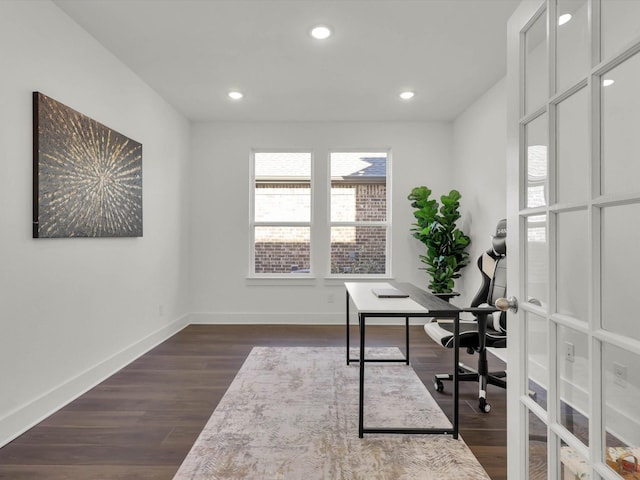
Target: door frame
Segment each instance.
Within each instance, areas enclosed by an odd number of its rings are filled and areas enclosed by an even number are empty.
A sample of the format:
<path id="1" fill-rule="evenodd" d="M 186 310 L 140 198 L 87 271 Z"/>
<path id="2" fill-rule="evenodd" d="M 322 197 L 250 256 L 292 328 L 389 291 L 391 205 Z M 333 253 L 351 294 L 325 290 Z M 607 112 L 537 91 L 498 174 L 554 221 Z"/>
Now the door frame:
<path id="1" fill-rule="evenodd" d="M 508 231 L 507 240 L 507 249 L 510 259 L 507 275 L 510 292 L 518 298 L 524 298 L 521 287 L 524 283 L 520 276 L 520 272 L 524 272 L 523 264 L 524 260 L 520 250 L 520 238 L 524 233 L 519 217 L 522 194 L 520 178 L 521 172 L 524 168 L 522 155 L 520 119 L 524 110 L 524 97 L 521 93 L 521 80 L 524 74 L 524 46 L 521 38 L 523 29 L 536 15 L 545 4 L 545 0 L 523 0 L 510 18 L 507 25 L 507 124 L 506 181 L 506 204 Z M 528 464 L 525 451 L 528 437 L 527 412 L 521 401 L 521 397 L 526 379 L 526 366 L 520 353 L 526 351 L 526 340 L 524 324 L 524 315 L 521 309 L 516 313 L 510 313 L 508 336 L 507 361 L 508 386 L 507 393 L 507 425 L 512 428 L 507 428 L 507 479 L 526 479 Z"/>

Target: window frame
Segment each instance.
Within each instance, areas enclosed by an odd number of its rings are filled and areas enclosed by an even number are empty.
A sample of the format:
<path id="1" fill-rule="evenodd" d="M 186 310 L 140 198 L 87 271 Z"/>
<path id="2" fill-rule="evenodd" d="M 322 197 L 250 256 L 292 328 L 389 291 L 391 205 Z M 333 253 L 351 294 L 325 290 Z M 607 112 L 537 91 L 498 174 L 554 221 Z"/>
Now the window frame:
<path id="1" fill-rule="evenodd" d="M 325 279 L 331 280 L 378 279 L 387 279 L 392 277 L 391 272 L 391 228 L 392 224 L 391 213 L 392 186 L 391 175 L 392 153 L 390 147 L 382 148 L 338 148 L 330 149 L 327 154 L 327 171 L 326 175 L 327 187 L 327 240 L 328 238 Z M 386 221 L 333 221 L 331 205 L 332 201 L 332 173 L 331 156 L 338 153 L 370 153 L 375 154 L 386 153 L 385 184 L 386 195 L 385 204 L 386 208 L 385 217 Z M 385 272 L 376 274 L 370 273 L 360 274 L 331 273 L 331 232 L 333 227 L 349 227 L 351 226 L 355 227 L 362 226 L 381 226 L 385 227 Z"/>
<path id="2" fill-rule="evenodd" d="M 310 148 L 255 148 L 250 149 L 249 160 L 249 209 L 248 274 L 246 279 L 248 285 L 260 285 L 266 283 L 273 285 L 314 285 L 320 276 L 326 285 L 330 285 L 354 279 L 371 279 L 376 280 L 392 278 L 391 240 L 392 236 L 392 175 L 392 151 L 391 147 L 373 148 L 333 148 L 324 150 L 325 163 L 316 162 L 318 149 Z M 331 222 L 331 154 L 336 153 L 386 153 L 386 221 Z M 261 153 L 301 153 L 310 155 L 310 214 L 309 221 L 255 221 L 256 210 L 256 168 L 255 157 Z M 385 226 L 385 273 L 345 274 L 331 274 L 331 229 L 335 226 Z M 256 227 L 273 226 L 279 227 L 292 226 L 308 227 L 310 232 L 309 249 L 309 272 L 301 273 L 256 273 L 255 251 Z"/>
<path id="3" fill-rule="evenodd" d="M 315 279 L 313 261 L 313 240 L 312 235 L 314 220 L 314 173 L 315 157 L 313 149 L 307 148 L 252 148 L 250 156 L 249 220 L 249 279 L 304 280 Z M 310 158 L 309 190 L 310 200 L 309 221 L 256 221 L 255 217 L 256 211 L 255 201 L 256 197 L 256 154 L 262 153 L 292 153 L 309 154 Z M 260 273 L 256 272 L 255 249 L 256 227 L 307 227 L 309 231 L 309 262 L 309 272 L 301 273 Z"/>

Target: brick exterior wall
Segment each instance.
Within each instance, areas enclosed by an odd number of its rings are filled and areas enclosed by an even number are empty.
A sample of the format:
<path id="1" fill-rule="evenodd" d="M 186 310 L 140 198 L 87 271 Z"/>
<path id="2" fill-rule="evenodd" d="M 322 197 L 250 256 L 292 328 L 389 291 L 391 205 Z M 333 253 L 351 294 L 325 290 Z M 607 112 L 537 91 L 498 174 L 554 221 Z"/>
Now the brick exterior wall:
<path id="1" fill-rule="evenodd" d="M 378 226 L 359 226 L 357 227 L 333 227 L 332 232 L 331 257 L 331 273 L 359 274 L 372 273 L 385 274 L 386 228 Z M 296 270 L 308 271 L 310 264 L 309 229 L 305 227 L 257 227 L 255 247 L 255 273 L 289 273 Z M 379 183 L 367 184 L 363 183 L 345 184 L 333 184 L 331 189 L 349 189 L 355 192 L 355 221 L 386 221 L 386 185 Z M 309 188 L 307 184 L 293 185 L 267 184 L 256 186 L 260 188 Z"/>
<path id="2" fill-rule="evenodd" d="M 255 273 L 289 273 L 295 270 L 309 269 L 310 250 L 309 243 L 295 242 L 275 242 L 256 242 L 255 249 Z"/>
<path id="3" fill-rule="evenodd" d="M 352 229 L 355 233 L 353 242 L 332 241 L 331 246 L 331 274 L 381 274 L 385 273 L 385 263 L 386 227 L 374 226 L 361 226 L 359 227 L 339 227 L 342 228 Z"/>

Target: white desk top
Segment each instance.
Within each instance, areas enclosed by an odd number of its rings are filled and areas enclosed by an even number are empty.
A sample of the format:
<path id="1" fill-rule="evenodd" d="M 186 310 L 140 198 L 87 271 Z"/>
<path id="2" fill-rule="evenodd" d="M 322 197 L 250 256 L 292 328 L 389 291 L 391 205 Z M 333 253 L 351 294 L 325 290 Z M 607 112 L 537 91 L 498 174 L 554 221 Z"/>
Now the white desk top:
<path id="1" fill-rule="evenodd" d="M 407 314 L 415 313 L 424 314 L 430 311 L 410 298 L 378 298 L 372 291 L 373 288 L 395 288 L 387 282 L 345 282 L 345 286 L 358 312 L 365 313 L 382 313 Z"/>

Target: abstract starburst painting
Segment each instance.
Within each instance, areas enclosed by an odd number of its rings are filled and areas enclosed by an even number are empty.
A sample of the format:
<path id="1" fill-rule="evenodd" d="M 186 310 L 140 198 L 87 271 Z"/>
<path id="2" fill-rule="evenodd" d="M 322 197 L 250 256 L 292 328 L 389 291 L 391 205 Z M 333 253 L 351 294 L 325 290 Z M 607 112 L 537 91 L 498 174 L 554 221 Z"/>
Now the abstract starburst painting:
<path id="1" fill-rule="evenodd" d="M 34 143 L 33 163 L 34 177 L 33 238 L 84 237 L 123 237 L 142 236 L 142 145 L 82 114 L 38 92 L 33 92 Z"/>

